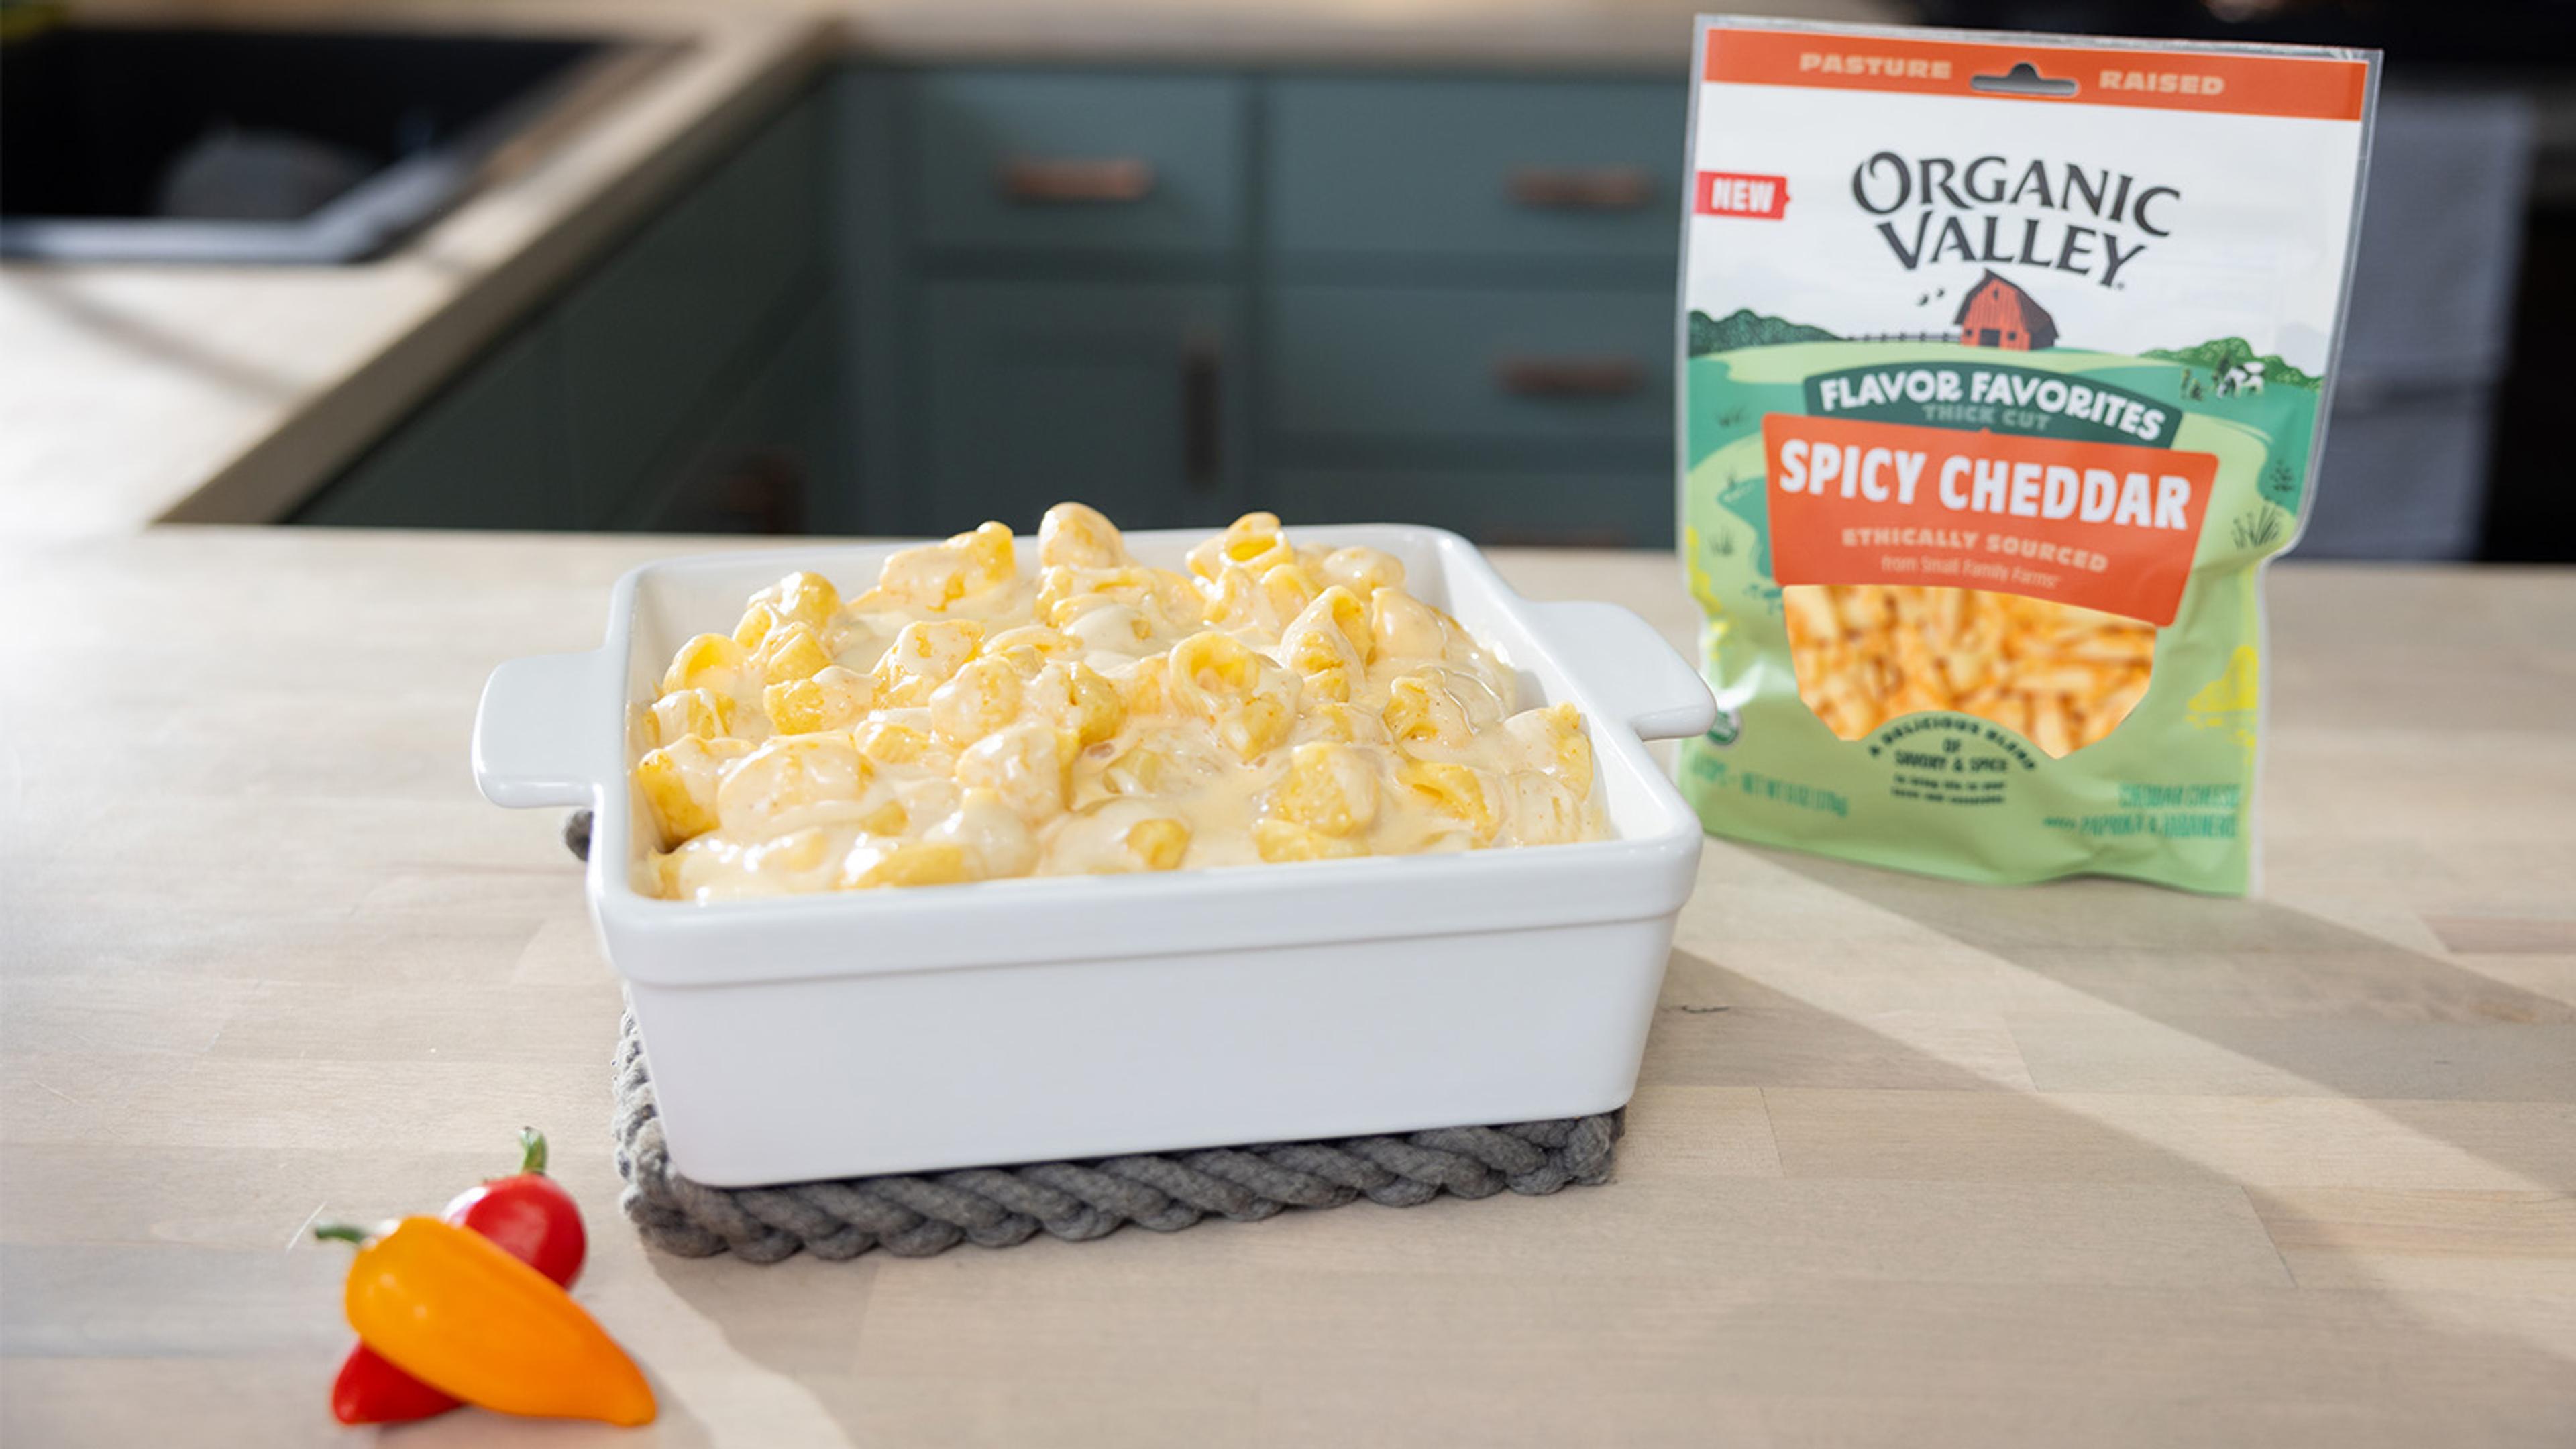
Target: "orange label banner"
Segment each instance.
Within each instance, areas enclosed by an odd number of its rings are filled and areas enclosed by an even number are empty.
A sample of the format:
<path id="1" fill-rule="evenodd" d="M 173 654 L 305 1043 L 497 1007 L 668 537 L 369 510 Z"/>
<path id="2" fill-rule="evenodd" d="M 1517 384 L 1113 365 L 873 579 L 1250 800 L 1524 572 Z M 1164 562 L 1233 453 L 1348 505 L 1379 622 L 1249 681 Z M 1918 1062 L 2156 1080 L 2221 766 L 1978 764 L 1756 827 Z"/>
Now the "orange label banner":
<path id="1" fill-rule="evenodd" d="M 1702 77 L 1707 81 L 1969 96 L 2050 104 L 2070 103 L 2337 120 L 2359 120 L 2368 89 L 2368 65 L 2357 59 L 2218 51 L 2009 43 L 1718 26 L 1709 31 Z M 2030 66 L 2040 79 L 2073 86 L 2060 95 L 1975 88 L 1976 76 L 2009 76 L 2016 64 Z"/>
<path id="2" fill-rule="evenodd" d="M 1773 412 L 1765 416 L 1766 494 L 1774 578 L 1781 584 L 1910 584 L 1995 590 L 2093 608 L 2159 625 L 2172 623 L 2189 574 L 2219 464 L 2215 454 Z"/>

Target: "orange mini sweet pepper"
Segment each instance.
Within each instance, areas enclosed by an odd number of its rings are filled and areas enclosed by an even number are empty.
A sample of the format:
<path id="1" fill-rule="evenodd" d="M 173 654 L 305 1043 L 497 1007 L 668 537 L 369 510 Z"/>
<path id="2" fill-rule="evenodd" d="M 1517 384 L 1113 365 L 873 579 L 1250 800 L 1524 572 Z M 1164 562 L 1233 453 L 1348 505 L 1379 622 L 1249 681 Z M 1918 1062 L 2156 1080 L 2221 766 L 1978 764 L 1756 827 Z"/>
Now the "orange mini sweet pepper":
<path id="1" fill-rule="evenodd" d="M 405 1372 L 468 1403 L 505 1413 L 640 1425 L 655 1419 L 655 1398 L 639 1367 L 563 1289 L 489 1240 L 471 1230 L 417 1215 L 369 1242 L 361 1229 L 319 1228 L 316 1235 L 363 1243 L 346 1282 L 345 1307 L 349 1323 L 367 1345 Z"/>

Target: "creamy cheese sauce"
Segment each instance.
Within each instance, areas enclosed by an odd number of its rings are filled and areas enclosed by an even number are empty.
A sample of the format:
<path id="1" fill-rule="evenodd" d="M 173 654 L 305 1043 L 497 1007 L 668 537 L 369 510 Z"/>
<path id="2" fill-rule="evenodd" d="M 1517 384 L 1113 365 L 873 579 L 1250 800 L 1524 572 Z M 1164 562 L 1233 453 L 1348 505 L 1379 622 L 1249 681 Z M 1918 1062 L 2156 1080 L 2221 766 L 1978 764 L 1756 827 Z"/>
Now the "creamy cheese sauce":
<path id="1" fill-rule="evenodd" d="M 1034 567 L 1025 567 L 1001 524 L 893 554 L 868 589 L 848 599 L 819 574 L 795 573 L 754 596 L 732 634 L 700 634 L 677 651 L 658 698 L 633 716 L 634 779 L 660 846 L 641 863 L 639 886 L 649 894 L 690 901 L 1026 876 L 1115 873 L 1589 840 L 1606 834 L 1584 722 L 1569 704 L 1515 712 L 1512 675 L 1452 618 L 1405 592 L 1402 563 L 1377 549 L 1295 547 L 1272 514 L 1250 513 L 1190 552 L 1187 573 L 1138 564 L 1109 520 L 1076 503 L 1046 513 Z"/>

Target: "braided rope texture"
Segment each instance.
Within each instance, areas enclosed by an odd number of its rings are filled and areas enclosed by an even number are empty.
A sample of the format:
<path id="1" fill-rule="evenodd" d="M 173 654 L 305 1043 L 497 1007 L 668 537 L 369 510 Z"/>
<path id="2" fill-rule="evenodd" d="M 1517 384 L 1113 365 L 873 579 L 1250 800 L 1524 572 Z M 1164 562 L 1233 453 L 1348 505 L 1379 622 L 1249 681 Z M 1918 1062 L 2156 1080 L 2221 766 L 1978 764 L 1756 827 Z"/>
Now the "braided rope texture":
<path id="1" fill-rule="evenodd" d="M 900 1257 L 929 1257 L 967 1241 L 985 1247 L 1015 1246 L 1042 1232 L 1071 1242 L 1098 1239 L 1131 1222 L 1162 1233 L 1188 1228 L 1213 1213 L 1239 1222 L 1266 1219 L 1289 1207 L 1330 1208 L 1365 1198 L 1385 1206 L 1415 1206 L 1446 1192 L 1473 1200 L 1499 1193 L 1550 1194 L 1569 1184 L 1597 1185 L 1610 1178 L 1622 1112 L 1493 1127 L 1461 1127 L 1379 1136 L 845 1179 L 757 1188 L 714 1188 L 682 1178 L 670 1165 L 638 1031 L 631 1016 L 623 1023 L 614 1072 L 616 1164 L 626 1184 L 619 1205 L 649 1244 L 693 1259 L 728 1251 L 754 1263 L 775 1263 L 804 1250 L 831 1261 L 852 1258 L 876 1248 Z"/>

